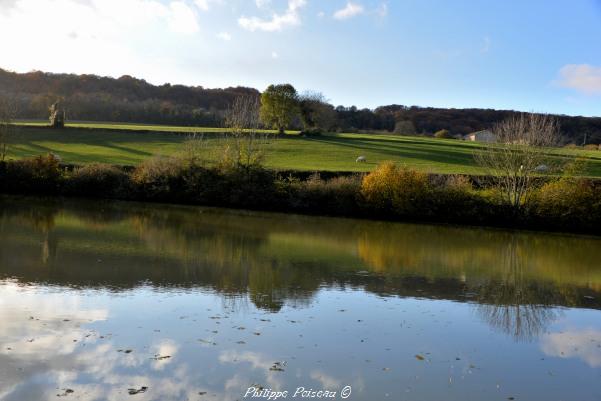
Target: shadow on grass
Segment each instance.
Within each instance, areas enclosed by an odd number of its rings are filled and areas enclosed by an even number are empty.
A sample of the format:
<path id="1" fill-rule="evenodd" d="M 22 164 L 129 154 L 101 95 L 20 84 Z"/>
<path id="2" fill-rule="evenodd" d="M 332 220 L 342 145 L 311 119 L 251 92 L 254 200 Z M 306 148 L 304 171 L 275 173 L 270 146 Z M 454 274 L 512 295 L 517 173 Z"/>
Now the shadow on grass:
<path id="1" fill-rule="evenodd" d="M 444 164 L 450 164 L 468 166 L 474 166 L 475 164 L 471 153 L 454 150 L 444 149 L 433 149 L 427 144 L 417 141 L 403 142 L 394 140 L 382 139 L 377 139 L 371 140 L 362 138 L 358 139 L 327 137 L 328 136 L 306 139 L 313 141 L 331 145 L 341 146 L 356 149 L 360 151 L 368 151 L 375 152 L 397 158 L 405 158 L 419 160 L 424 160 Z M 407 147 L 408 143 L 413 146 Z M 429 147 L 425 151 L 424 147 Z"/>

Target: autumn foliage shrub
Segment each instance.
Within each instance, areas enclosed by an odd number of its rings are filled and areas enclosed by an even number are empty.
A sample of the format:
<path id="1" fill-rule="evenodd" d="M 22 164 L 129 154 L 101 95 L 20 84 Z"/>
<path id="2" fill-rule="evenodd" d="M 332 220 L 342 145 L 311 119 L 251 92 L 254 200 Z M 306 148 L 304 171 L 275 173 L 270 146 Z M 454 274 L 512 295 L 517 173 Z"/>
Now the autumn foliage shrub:
<path id="1" fill-rule="evenodd" d="M 585 230 L 586 231 L 598 229 L 599 224 L 601 224 L 601 190 L 595 187 L 590 180 L 575 178 L 563 178 L 563 179 L 546 183 L 534 192 L 528 205 L 528 209 L 531 215 L 536 222 L 553 228 Z"/>
<path id="2" fill-rule="evenodd" d="M 430 183 L 428 174 L 404 167 L 400 167 L 391 162 L 387 162 L 380 165 L 371 173 L 364 177 L 361 186 L 361 194 L 367 207 L 380 212 L 390 212 L 403 216 L 421 216 L 429 214 L 433 189 Z"/>
<path id="3" fill-rule="evenodd" d="M 104 164 L 93 164 L 81 167 L 69 172 L 62 168 L 57 157 L 52 154 L 18 161 L 0 162 L 0 192 L 42 195 L 63 195 L 155 201 L 330 215 L 454 223 L 601 233 L 601 187 L 588 179 L 567 178 L 542 181 L 530 190 L 527 202 L 517 210 L 503 201 L 498 189 L 479 179 L 475 189 L 470 178 L 459 175 L 431 175 L 389 162 L 381 164 L 368 175 L 343 175 L 328 179 L 315 174 L 306 179 L 278 177 L 278 173 L 258 165 L 209 165 L 178 157 L 158 157 L 145 161 L 129 173 L 120 168 Z"/>
<path id="4" fill-rule="evenodd" d="M 162 157 L 158 156 L 146 160 L 139 164 L 131 174 L 131 181 L 137 193 L 144 199 L 159 200 L 177 199 L 184 188 L 184 178 L 183 178 L 185 166 L 180 159 L 173 157 Z"/>
<path id="5" fill-rule="evenodd" d="M 361 176 L 357 175 L 336 177 L 329 179 L 324 179 L 318 174 L 314 174 L 306 180 L 290 180 L 284 184 L 288 193 L 287 201 L 293 207 L 299 210 L 312 213 L 324 213 L 334 215 L 353 215 L 359 212 L 359 205 L 358 200 L 361 187 Z"/>
<path id="6" fill-rule="evenodd" d="M 111 198 L 125 196 L 129 188 L 129 177 L 127 173 L 121 169 L 111 165 L 99 163 L 94 163 L 77 168 L 71 173 L 67 182 L 67 191 L 71 194 L 81 196 L 98 196 Z"/>
<path id="7" fill-rule="evenodd" d="M 64 174 L 60 164 L 60 159 L 55 155 L 50 153 L 45 155 L 41 155 L 16 161 L 12 161 L 4 164 L 4 172 L 0 180 L 3 191 L 13 193 L 52 194 L 59 193 L 64 180 Z"/>

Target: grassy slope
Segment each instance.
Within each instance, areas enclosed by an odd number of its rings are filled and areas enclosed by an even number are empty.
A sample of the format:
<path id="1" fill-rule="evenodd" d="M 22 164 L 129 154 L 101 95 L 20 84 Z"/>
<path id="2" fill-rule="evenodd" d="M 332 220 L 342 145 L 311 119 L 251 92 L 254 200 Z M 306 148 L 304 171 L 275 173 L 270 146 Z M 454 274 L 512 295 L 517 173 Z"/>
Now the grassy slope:
<path id="1" fill-rule="evenodd" d="M 392 160 L 425 171 L 441 173 L 462 173 L 475 174 L 483 172 L 473 163 L 473 152 L 478 145 L 470 142 L 390 135 L 356 134 L 329 134 L 320 137 L 304 138 L 294 135 L 271 139 L 267 146 L 266 164 L 270 167 L 285 169 L 342 171 L 368 171 L 381 161 Z M 189 136 L 173 133 L 198 132 L 217 133 L 224 130 L 213 128 L 175 127 L 134 124 L 75 123 L 68 125 L 72 128 L 68 130 L 39 129 L 23 124 L 16 134 L 11 137 L 9 157 L 17 158 L 51 152 L 59 154 L 65 162 L 78 164 L 98 161 L 114 164 L 133 165 L 155 154 L 167 155 L 178 151 Z M 588 175 L 601 176 L 601 151 L 562 150 L 562 153 L 585 156 L 589 159 Z M 208 147 L 217 142 L 217 135 L 208 135 L 206 141 Z M 359 154 L 367 157 L 368 163 L 354 163 Z"/>

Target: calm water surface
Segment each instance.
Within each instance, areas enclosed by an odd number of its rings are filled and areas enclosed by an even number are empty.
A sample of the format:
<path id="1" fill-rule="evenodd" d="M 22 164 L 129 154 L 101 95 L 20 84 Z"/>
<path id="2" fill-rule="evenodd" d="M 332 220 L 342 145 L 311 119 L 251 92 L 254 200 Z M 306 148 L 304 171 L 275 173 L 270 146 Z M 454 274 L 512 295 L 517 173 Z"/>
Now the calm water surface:
<path id="1" fill-rule="evenodd" d="M 405 224 L 397 224 L 186 207 L 78 201 L 46 201 L 23 198 L 0 198 L 0 400 L 242 400 L 249 387 L 288 391 L 290 400 L 297 387 L 338 392 L 351 385 L 350 400 L 538 400 L 601 401 L 601 238 Z"/>

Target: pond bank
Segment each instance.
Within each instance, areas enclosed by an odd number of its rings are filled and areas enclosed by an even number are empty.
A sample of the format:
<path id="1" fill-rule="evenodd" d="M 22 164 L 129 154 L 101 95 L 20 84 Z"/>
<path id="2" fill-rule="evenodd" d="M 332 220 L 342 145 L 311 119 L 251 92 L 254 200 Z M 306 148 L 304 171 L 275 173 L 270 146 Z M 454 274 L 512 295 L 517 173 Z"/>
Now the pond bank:
<path id="1" fill-rule="evenodd" d="M 279 172 L 256 166 L 241 168 L 201 166 L 172 158 L 152 159 L 132 169 L 125 169 L 103 164 L 91 164 L 79 168 L 65 169 L 52 155 L 16 161 L 0 162 L 0 193 L 14 194 L 112 199 L 211 206 L 292 213 L 335 216 L 394 221 L 405 221 L 582 233 L 601 235 L 601 188 L 595 181 L 578 178 L 560 179 L 537 186 L 522 207 L 514 208 L 503 202 L 499 193 L 493 188 L 475 185 L 470 177 L 454 175 L 430 175 L 408 169 L 383 165 L 368 174 L 349 174 L 324 176 L 317 174 L 294 175 L 289 172 Z"/>

